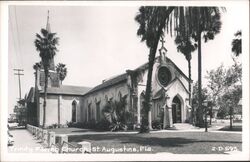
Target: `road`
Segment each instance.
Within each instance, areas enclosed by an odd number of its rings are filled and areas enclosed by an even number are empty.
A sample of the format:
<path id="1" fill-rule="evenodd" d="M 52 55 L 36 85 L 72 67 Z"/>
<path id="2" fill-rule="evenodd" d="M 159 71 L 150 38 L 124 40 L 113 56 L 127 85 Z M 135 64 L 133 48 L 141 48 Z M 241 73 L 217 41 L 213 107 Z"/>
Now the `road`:
<path id="1" fill-rule="evenodd" d="M 43 147 L 39 140 L 36 140 L 35 137 L 30 134 L 27 130 L 28 129 L 13 129 L 15 130 L 10 130 L 10 134 L 13 135 L 14 141 L 14 145 L 12 146 L 8 146 L 8 151 L 11 153 L 49 153 L 49 151 L 47 148 Z"/>

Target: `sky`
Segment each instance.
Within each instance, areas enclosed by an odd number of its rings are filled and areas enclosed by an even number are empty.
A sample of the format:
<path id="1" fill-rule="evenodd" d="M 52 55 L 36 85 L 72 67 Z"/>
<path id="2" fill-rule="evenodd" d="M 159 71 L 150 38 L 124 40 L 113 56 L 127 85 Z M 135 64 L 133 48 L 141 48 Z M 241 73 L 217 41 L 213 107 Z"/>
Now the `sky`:
<path id="1" fill-rule="evenodd" d="M 50 26 L 52 32 L 56 32 L 58 37 L 60 38 L 59 42 L 58 51 L 55 57 L 55 64 L 62 63 L 66 64 L 68 73 L 62 84 L 69 85 L 84 86 L 93 87 L 99 84 L 105 79 L 123 73 L 128 69 L 134 69 L 142 64 L 147 62 L 149 50 L 136 34 L 139 25 L 135 22 L 134 18 L 138 12 L 138 6 L 47 6 L 9 6 L 8 33 L 8 41 L 9 45 L 8 50 L 8 86 L 9 94 L 8 99 L 9 103 L 8 108 L 10 114 L 19 97 L 18 84 L 18 78 L 14 73 L 13 69 L 18 68 L 23 69 L 24 74 L 21 78 L 22 97 L 29 92 L 31 86 L 34 86 L 34 71 L 32 67 L 35 63 L 40 61 L 39 54 L 34 45 L 35 34 L 40 32 L 40 29 L 46 27 L 47 15 L 47 11 L 50 10 Z M 239 4 L 226 7 L 227 11 L 222 14 L 222 26 L 221 33 L 215 36 L 214 40 L 202 44 L 202 75 L 205 76 L 207 71 L 214 69 L 223 64 L 227 67 L 233 64 L 231 48 L 231 42 L 234 37 L 234 33 L 243 28 L 246 22 L 242 19 L 247 12 L 246 8 Z M 165 47 L 168 49 L 167 56 L 188 76 L 188 67 L 187 62 L 182 54 L 177 52 L 176 47 L 173 40 L 170 36 L 166 36 Z M 197 58 L 197 50 L 192 55 L 192 79 L 196 82 L 198 73 Z"/>

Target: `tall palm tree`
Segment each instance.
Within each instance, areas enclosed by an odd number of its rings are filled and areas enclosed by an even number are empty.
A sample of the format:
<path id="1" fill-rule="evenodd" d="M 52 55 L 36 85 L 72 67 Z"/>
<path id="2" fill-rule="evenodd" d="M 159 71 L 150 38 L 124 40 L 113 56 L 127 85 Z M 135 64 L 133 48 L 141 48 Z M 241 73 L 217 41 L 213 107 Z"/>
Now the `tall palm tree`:
<path id="1" fill-rule="evenodd" d="M 241 31 L 238 31 L 234 34 L 236 38 L 234 40 L 233 38 L 232 45 L 232 52 L 237 56 L 239 56 L 242 52 L 242 39 L 241 41 L 242 37 L 241 39 L 242 33 Z"/>
<path id="2" fill-rule="evenodd" d="M 62 82 L 65 78 L 67 74 L 67 69 L 65 64 L 60 63 L 56 66 L 56 70 L 58 75 L 61 82 L 62 85 Z"/>
<path id="3" fill-rule="evenodd" d="M 151 121 L 147 120 L 150 119 L 148 115 L 151 108 L 151 103 L 152 94 L 151 96 L 152 88 L 152 72 L 156 53 L 159 40 L 162 34 L 166 24 L 166 21 L 172 11 L 173 11 L 174 7 L 157 7 L 143 6 L 139 8 L 139 12 L 136 16 L 135 19 L 139 24 L 140 25 L 138 30 L 137 31 L 137 35 L 141 37 L 141 41 L 146 41 L 146 44 L 149 49 L 148 66 L 147 82 L 146 86 L 145 101 L 143 106 L 143 110 L 144 114 L 142 115 L 142 119 L 141 132 L 149 132 Z"/>
<path id="4" fill-rule="evenodd" d="M 209 40 L 213 40 L 215 35 L 219 33 L 221 28 L 221 24 L 220 15 L 221 13 L 218 7 L 191 7 L 187 9 L 187 14 L 186 16 L 191 20 L 190 23 L 190 27 L 193 38 L 194 38 L 198 45 L 198 99 L 199 97 L 198 102 L 197 119 L 198 123 L 196 124 L 201 127 L 204 123 L 203 119 L 202 104 L 202 93 L 201 95 L 202 89 L 202 56 L 201 52 L 202 36 L 203 38 L 205 43 Z"/>
<path id="5" fill-rule="evenodd" d="M 213 39 L 215 34 L 219 33 L 221 27 L 220 16 L 220 12 L 219 8 L 215 7 L 150 7 L 152 6 L 145 7 L 144 6 L 139 8 L 139 12 L 136 16 L 135 19 L 140 25 L 137 31 L 137 35 L 141 36 L 141 41 L 146 41 L 146 45 L 150 48 L 149 59 L 148 72 L 146 89 L 145 100 L 145 104 L 143 108 L 146 115 L 142 115 L 142 123 L 141 132 L 147 132 L 149 123 L 148 118 L 148 112 L 150 111 L 151 91 L 152 73 L 155 56 L 158 44 L 160 37 L 163 33 L 163 31 L 166 27 L 172 36 L 172 31 L 174 31 L 177 36 L 183 31 L 187 32 L 189 34 L 194 38 L 198 45 L 198 82 L 199 92 L 201 97 L 201 37 L 203 36 L 206 43 L 209 39 Z M 200 96 L 199 102 L 199 114 L 201 114 L 202 101 Z M 199 117 L 200 121 L 202 120 L 202 117 Z M 182 24 L 188 24 L 187 26 Z M 175 29 L 179 29 L 179 31 Z"/>
<path id="6" fill-rule="evenodd" d="M 190 91 L 189 97 L 189 101 L 192 101 L 191 100 L 191 79 L 192 81 L 191 76 L 191 61 L 192 57 L 191 53 L 196 50 L 196 44 L 193 45 L 189 37 L 187 37 L 177 36 L 175 40 L 175 42 L 177 46 L 177 51 L 182 53 L 185 57 L 188 63 L 188 68 L 189 84 L 189 93 Z M 189 102 L 190 105 L 191 102 L 190 102 Z"/>
<path id="7" fill-rule="evenodd" d="M 44 93 L 43 112 L 43 123 L 42 127 L 45 128 L 46 114 L 46 106 L 47 94 L 48 80 L 50 64 L 54 57 L 56 53 L 57 49 L 58 42 L 59 38 L 57 36 L 56 38 L 56 33 L 52 33 L 48 30 L 42 28 L 41 30 L 41 34 L 40 36 L 37 32 L 36 34 L 36 38 L 34 42 L 35 44 L 36 49 L 39 53 L 40 58 L 41 56 L 41 61 L 44 69 L 45 77 Z"/>
<path id="8" fill-rule="evenodd" d="M 202 38 L 203 38 L 205 43 L 209 40 L 213 40 L 215 36 L 215 35 L 219 33 L 221 28 L 221 20 L 220 18 L 221 10 L 224 11 L 226 10 L 224 8 L 212 7 L 184 7 L 186 8 L 179 7 L 181 9 L 177 10 L 177 15 L 175 11 L 169 16 L 171 16 L 170 20 L 175 20 L 174 27 L 176 29 L 176 35 L 179 36 L 183 35 L 183 33 L 187 33 L 187 35 L 191 35 L 194 40 L 197 44 L 198 50 L 198 91 L 199 95 L 197 115 L 197 125 L 201 127 L 204 123 L 203 119 L 202 104 L 201 92 L 202 90 L 202 57 L 201 50 Z M 170 26 L 170 33 L 172 24 L 166 26 Z"/>

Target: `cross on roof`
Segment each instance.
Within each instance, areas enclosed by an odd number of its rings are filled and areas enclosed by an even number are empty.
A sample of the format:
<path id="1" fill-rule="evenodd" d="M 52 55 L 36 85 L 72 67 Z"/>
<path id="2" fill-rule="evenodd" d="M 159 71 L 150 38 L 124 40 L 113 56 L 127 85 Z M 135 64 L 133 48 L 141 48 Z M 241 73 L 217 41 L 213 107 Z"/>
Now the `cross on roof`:
<path id="1" fill-rule="evenodd" d="M 162 47 L 164 47 L 165 39 L 164 41 L 164 36 L 161 36 L 160 39 L 161 44 L 162 42 Z"/>

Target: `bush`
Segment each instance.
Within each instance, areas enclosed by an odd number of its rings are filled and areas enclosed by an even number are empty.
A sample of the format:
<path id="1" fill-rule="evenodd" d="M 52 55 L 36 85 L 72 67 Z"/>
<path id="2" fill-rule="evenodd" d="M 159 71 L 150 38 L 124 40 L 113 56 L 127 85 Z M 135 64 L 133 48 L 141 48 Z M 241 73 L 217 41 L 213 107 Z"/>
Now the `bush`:
<path id="1" fill-rule="evenodd" d="M 153 120 L 152 123 L 152 128 L 155 129 L 162 129 L 163 127 L 163 125 L 160 119 L 155 119 L 157 120 Z"/>
<path id="2" fill-rule="evenodd" d="M 110 124 L 107 120 L 103 119 L 101 121 L 97 122 L 96 127 L 97 130 L 102 130 L 109 131 L 110 129 Z"/>
<path id="3" fill-rule="evenodd" d="M 88 129 L 96 129 L 96 121 L 93 119 L 89 120 L 91 121 L 86 122 L 86 124 L 84 126 Z"/>

